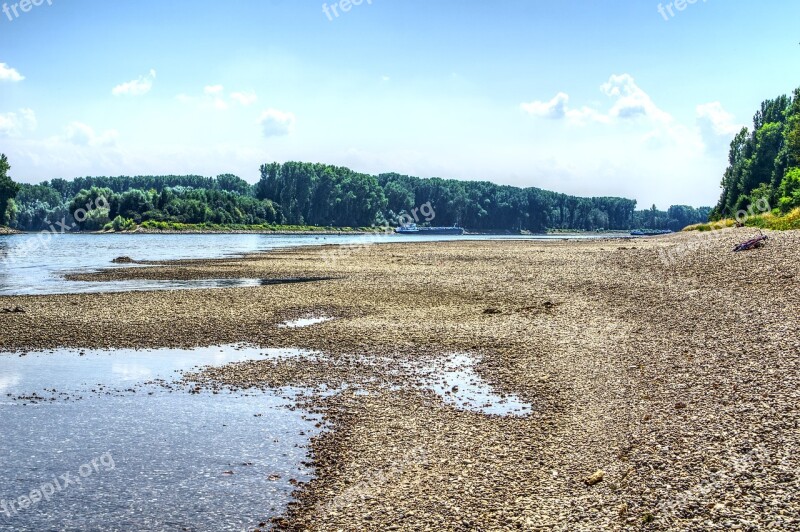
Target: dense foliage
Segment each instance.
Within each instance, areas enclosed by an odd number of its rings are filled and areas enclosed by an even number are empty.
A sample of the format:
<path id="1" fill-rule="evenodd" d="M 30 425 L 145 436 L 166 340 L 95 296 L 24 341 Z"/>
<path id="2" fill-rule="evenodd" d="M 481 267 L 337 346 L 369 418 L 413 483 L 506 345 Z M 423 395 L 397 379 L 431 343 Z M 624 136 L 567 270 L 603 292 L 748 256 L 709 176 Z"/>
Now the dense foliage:
<path id="1" fill-rule="evenodd" d="M 22 230 L 45 230 L 56 224 L 55 228 L 60 231 L 63 226 L 91 230 L 101 229 L 110 223 L 115 230 L 127 229 L 147 221 L 187 224 L 230 224 L 251 225 L 279 223 L 281 216 L 279 208 L 271 202 L 259 200 L 251 194 L 252 186 L 235 176 L 224 175 L 216 178 L 203 178 L 196 176 L 162 176 L 81 178 L 71 182 L 58 179 L 38 185 L 21 185 L 17 200 L 16 217 L 12 225 Z M 187 183 L 203 186 L 196 189 Z"/>
<path id="2" fill-rule="evenodd" d="M 754 118 L 753 130 L 743 129 L 732 142 L 729 157 L 729 164 L 722 181 L 722 195 L 711 216 L 716 219 L 726 217 L 737 218 L 737 213 L 746 212 L 752 214 L 754 205 L 764 201 L 782 214 L 800 206 L 800 89 L 796 89 L 792 97 L 781 96 L 773 100 L 765 100 Z"/>
<path id="3" fill-rule="evenodd" d="M 686 225 L 706 221 L 710 208 L 696 209 L 684 206 L 672 206 L 668 212 L 655 210 L 635 211 L 636 201 L 612 197 L 582 198 L 539 189 L 504 186 L 484 181 L 460 181 L 435 178 L 425 179 L 391 173 L 375 177 L 328 165 L 291 162 L 283 165 L 273 164 L 261 166 L 261 179 L 256 186 L 257 196 L 281 204 L 286 222 L 302 224 L 364 226 L 384 219 L 395 220 L 403 213 L 412 213 L 429 202 L 435 213 L 434 223 L 441 226 L 460 225 L 472 231 L 497 231 L 518 230 L 543 231 L 547 229 L 578 229 L 582 230 L 646 228 L 679 230 Z"/>
<path id="4" fill-rule="evenodd" d="M 0 153 L 0 225 L 6 225 L 14 215 L 15 204 L 13 200 L 18 192 L 19 186 L 13 182 L 8 174 L 10 167 L 6 155 Z"/>
<path id="5" fill-rule="evenodd" d="M 357 227 L 370 225 L 380 221 L 386 206 L 386 199 L 383 191 L 374 176 L 354 172 L 346 168 L 320 164 L 290 162 L 282 165 L 275 163 L 261 166 L 261 178 L 255 187 L 256 198 L 268 200 L 281 205 L 285 223 L 289 224 L 327 226 L 327 225 Z"/>
<path id="6" fill-rule="evenodd" d="M 215 177 L 187 176 L 84 177 L 69 181 L 58 179 L 36 185 L 21 185 L 13 210 L 12 225 L 22 230 L 69 229 L 96 230 L 100 229 L 127 230 L 139 225 L 149 228 L 176 228 L 198 225 L 230 227 L 290 225 L 300 227 L 361 227 L 394 222 L 400 217 L 434 225 L 461 225 L 472 231 L 543 231 L 548 229 L 579 230 L 623 230 L 635 228 L 670 229 L 677 230 L 687 225 L 706 221 L 709 210 L 675 205 L 665 212 L 654 208 L 637 212 L 635 200 L 611 197 L 583 198 L 538 189 L 503 186 L 484 181 L 460 181 L 435 178 L 424 179 L 396 174 L 370 175 L 331 165 L 289 162 L 262 165 L 260 181 L 253 186 L 233 174 Z M 436 217 L 419 215 L 423 205 L 433 212 Z"/>

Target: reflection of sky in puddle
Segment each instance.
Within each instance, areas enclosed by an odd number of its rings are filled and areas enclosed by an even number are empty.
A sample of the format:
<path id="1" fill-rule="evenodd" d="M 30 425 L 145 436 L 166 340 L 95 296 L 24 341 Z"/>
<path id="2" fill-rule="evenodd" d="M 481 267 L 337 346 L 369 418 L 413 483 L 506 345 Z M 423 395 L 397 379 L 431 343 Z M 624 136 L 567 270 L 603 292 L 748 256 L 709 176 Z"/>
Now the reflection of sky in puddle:
<path id="1" fill-rule="evenodd" d="M 111 388 L 154 379 L 177 380 L 182 372 L 198 367 L 252 360 L 272 359 L 315 355 L 315 352 L 296 349 L 276 349 L 252 347 L 241 345 L 230 345 L 188 349 L 166 349 L 146 350 L 120 349 L 109 351 L 60 350 L 56 352 L 31 353 L 24 356 L 12 355 L 0 355 L 0 387 L 6 387 L 5 393 L 25 393 L 40 392 L 45 388 L 68 392 L 85 391 L 90 387 L 101 385 Z M 13 375 L 15 380 L 9 381 Z"/>
<path id="2" fill-rule="evenodd" d="M 150 280 L 144 279 L 113 281 L 63 281 L 65 285 L 75 289 L 74 291 L 83 293 L 118 292 L 143 291 L 175 290 L 237 288 L 255 287 L 282 284 L 281 280 L 249 278 L 239 278 L 237 279 L 202 279 L 180 280 Z"/>
<path id="3" fill-rule="evenodd" d="M 319 418 L 296 407 L 295 397 L 301 390 L 285 389 L 275 393 L 187 393 L 185 387 L 166 388 L 142 383 L 154 379 L 174 380 L 182 372 L 196 367 L 246 360 L 302 356 L 311 353 L 295 350 L 226 346 L 190 350 L 124 350 L 93 352 L 65 351 L 0 356 L 0 489 L 0 500 L 13 500 L 66 472 L 76 476 L 81 465 L 110 452 L 116 469 L 100 472 L 11 518 L 0 511 L 0 531 L 22 530 L 107 529 L 132 530 L 238 530 L 255 528 L 259 523 L 284 512 L 295 488 L 289 480 L 308 481 L 312 472 L 301 463 L 307 459 L 307 440 L 319 432 Z M 33 404 L 12 400 L 8 396 L 35 394 L 57 399 Z M 115 387 L 137 392 L 104 394 Z"/>
<path id="4" fill-rule="evenodd" d="M 502 396 L 494 392 L 489 384 L 482 379 L 475 370 L 476 360 L 468 355 L 459 354 L 450 357 L 444 361 L 426 367 L 422 372 L 422 381 L 425 388 L 432 390 L 442 397 L 445 401 L 461 409 L 493 415 L 516 416 L 525 416 L 529 414 L 532 406 L 513 394 Z"/>
<path id="5" fill-rule="evenodd" d="M 333 320 L 333 318 L 329 317 L 322 316 L 320 317 L 303 318 L 294 320 L 287 321 L 279 325 L 280 328 L 302 328 L 311 326 L 327 322 Z"/>
<path id="6" fill-rule="evenodd" d="M 5 394 L 9 390 L 15 387 L 19 383 L 21 378 L 19 374 L 8 372 L 10 373 L 6 373 L 0 374 L 0 394 Z"/>

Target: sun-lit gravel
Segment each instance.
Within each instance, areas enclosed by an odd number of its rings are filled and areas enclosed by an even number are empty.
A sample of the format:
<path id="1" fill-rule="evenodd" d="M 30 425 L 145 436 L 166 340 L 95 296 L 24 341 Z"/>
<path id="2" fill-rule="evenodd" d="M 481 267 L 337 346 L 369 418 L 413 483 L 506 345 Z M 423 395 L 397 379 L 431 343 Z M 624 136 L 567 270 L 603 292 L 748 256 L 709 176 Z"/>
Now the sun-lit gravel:
<path id="1" fill-rule="evenodd" d="M 234 259 L 180 262 L 146 268 L 119 269 L 94 275 L 98 279 L 183 279 L 332 277 L 316 282 L 230 289 L 0 298 L 0 307 L 21 307 L 26 312 L 0 314 L 0 349 L 16 351 L 57 347 L 173 347 L 249 342 L 268 347 L 293 347 L 320 351 L 319 356 L 237 364 L 190 377 L 208 386 L 267 387 L 298 385 L 318 389 L 310 404 L 325 415 L 332 429 L 312 442 L 317 479 L 297 489 L 298 502 L 273 525 L 290 530 L 800 530 L 800 462 L 798 458 L 800 389 L 800 232 L 771 233 L 765 248 L 732 254 L 733 245 L 758 233 L 746 228 L 707 234 L 679 234 L 654 239 L 585 241 L 499 241 L 397 244 L 351 248 L 304 248 Z M 499 393 L 512 394 L 533 406 L 531 415 L 500 417 L 459 409 L 413 382 L 418 368 L 459 352 L 481 358 L 476 370 Z M 327 316 L 334 320 L 303 328 L 278 327 L 286 320 Z"/>

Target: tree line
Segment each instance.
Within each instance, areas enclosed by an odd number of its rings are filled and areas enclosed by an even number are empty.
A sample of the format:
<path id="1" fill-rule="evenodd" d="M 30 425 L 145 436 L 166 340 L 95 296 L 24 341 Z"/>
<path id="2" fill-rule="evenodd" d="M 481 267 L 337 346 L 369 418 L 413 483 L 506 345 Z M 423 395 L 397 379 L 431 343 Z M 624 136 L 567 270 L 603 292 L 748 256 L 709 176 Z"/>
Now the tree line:
<path id="1" fill-rule="evenodd" d="M 654 208 L 637 212 L 635 200 L 615 197 L 578 197 L 535 188 L 523 188 L 501 185 L 485 181 L 466 181 L 416 177 L 391 173 L 375 176 L 357 173 L 346 168 L 320 164 L 291 162 L 283 164 L 274 163 L 261 166 L 261 178 L 255 186 L 257 198 L 270 200 L 282 206 L 286 223 L 322 225 L 330 224 L 360 226 L 394 220 L 429 202 L 435 211 L 434 224 L 443 226 L 460 225 L 471 231 L 524 231 L 541 232 L 549 229 L 606 230 L 625 230 L 635 228 L 668 229 L 679 230 L 687 225 L 706 221 L 711 208 L 696 209 L 689 206 L 673 206 L 666 212 Z"/>
<path id="2" fill-rule="evenodd" d="M 754 117 L 752 131 L 745 127 L 737 135 L 730 145 L 729 163 L 722 180 L 722 195 L 711 215 L 713 219 L 736 218 L 739 212 L 752 212 L 753 206 L 765 201 L 777 213 L 786 213 L 800 206 L 800 87 L 790 96 L 783 96 L 763 102 Z"/>
<path id="3" fill-rule="evenodd" d="M 230 225 L 277 225 L 355 227 L 391 224 L 422 205 L 430 204 L 435 214 L 432 225 L 460 225 L 471 231 L 526 231 L 539 232 L 551 229 L 576 230 L 680 229 L 687 225 L 706 221 L 711 208 L 672 206 L 666 212 L 656 209 L 636 210 L 636 200 L 613 197 L 578 197 L 535 188 L 522 188 L 495 184 L 487 181 L 463 181 L 434 178 L 421 178 L 391 173 L 374 176 L 331 165 L 296 162 L 264 164 L 258 182 L 253 185 L 236 176 L 227 174 L 214 177 L 192 176 L 145 176 L 83 177 L 72 180 L 55 179 L 35 185 L 14 183 L 7 176 L 8 162 L 3 158 L 5 166 L 0 179 L 0 221 L 18 229 L 32 231 L 44 230 L 58 222 L 84 230 L 98 230 L 111 223 L 116 228 L 127 228 L 147 222 Z M 76 217 L 75 213 L 83 209 L 87 211 Z"/>

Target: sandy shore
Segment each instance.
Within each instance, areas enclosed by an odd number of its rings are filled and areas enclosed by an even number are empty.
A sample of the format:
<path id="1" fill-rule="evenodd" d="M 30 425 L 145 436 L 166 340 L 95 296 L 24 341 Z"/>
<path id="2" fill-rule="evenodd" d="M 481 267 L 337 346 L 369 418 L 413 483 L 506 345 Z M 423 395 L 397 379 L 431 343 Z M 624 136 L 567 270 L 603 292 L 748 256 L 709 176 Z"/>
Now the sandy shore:
<path id="1" fill-rule="evenodd" d="M 213 386 L 350 385 L 347 392 L 312 400 L 334 427 L 311 444 L 319 477 L 298 490 L 298 503 L 275 524 L 289 530 L 413 529 L 418 530 L 602 530 L 797 529 L 800 525 L 799 400 L 800 232 L 771 233 L 766 248 L 739 254 L 730 253 L 734 244 L 752 236 L 749 228 L 709 234 L 679 234 L 650 240 L 449 242 L 295 249 L 237 259 L 175 262 L 162 266 L 113 270 L 84 279 L 333 277 L 321 282 L 232 289 L 0 298 L 0 307 L 22 307 L 26 313 L 0 314 L 0 349 L 193 346 L 245 341 L 271 347 L 300 347 L 322 351 L 320 358 L 237 364 L 196 377 Z M 482 357 L 477 371 L 499 391 L 514 394 L 534 405 L 528 417 L 498 417 L 460 410 L 410 384 L 414 368 L 453 353 L 473 353 Z M 301 330 L 277 327 L 285 319 L 322 314 L 337 319 Z"/>
<path id="2" fill-rule="evenodd" d="M 0 226 L 0 236 L 4 235 L 8 235 L 19 234 L 19 231 L 3 226 Z"/>

